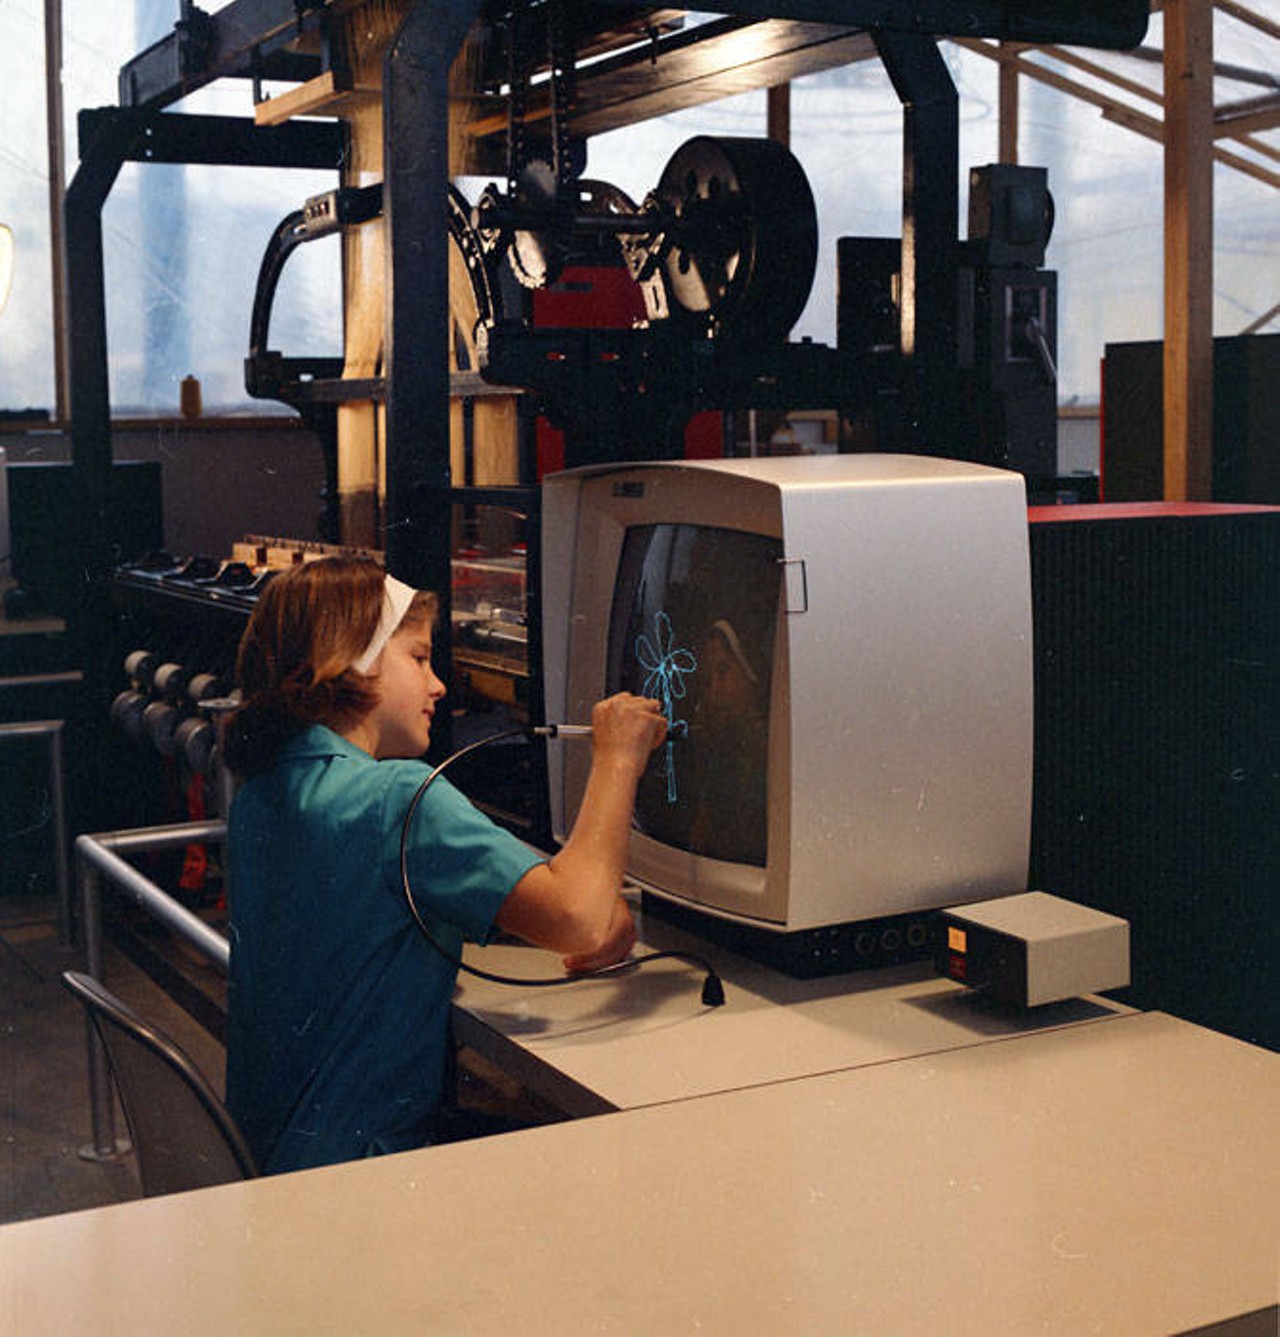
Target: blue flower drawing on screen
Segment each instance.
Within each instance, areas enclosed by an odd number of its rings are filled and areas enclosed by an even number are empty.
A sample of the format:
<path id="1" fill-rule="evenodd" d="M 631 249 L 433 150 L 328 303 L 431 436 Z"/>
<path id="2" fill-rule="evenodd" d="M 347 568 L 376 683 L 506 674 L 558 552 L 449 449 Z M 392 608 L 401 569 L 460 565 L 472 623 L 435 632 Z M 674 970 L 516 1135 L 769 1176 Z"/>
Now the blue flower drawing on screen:
<path id="1" fill-rule="evenodd" d="M 658 700 L 668 723 L 668 733 L 663 762 L 668 803 L 673 804 L 679 799 L 673 745 L 674 736 L 683 732 L 684 721 L 676 719 L 676 703 L 686 697 L 685 676 L 697 670 L 697 658 L 690 649 L 676 646 L 674 632 L 670 619 L 663 610 L 655 614 L 653 639 L 643 632 L 636 639 L 635 652 L 638 663 L 647 672 L 641 694 Z"/>

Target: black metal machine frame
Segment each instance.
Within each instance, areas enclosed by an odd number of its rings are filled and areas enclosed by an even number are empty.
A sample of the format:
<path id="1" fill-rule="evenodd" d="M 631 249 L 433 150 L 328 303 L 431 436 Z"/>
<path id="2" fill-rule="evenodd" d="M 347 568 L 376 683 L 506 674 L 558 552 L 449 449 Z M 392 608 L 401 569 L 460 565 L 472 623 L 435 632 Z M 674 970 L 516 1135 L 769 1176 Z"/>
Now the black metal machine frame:
<path id="1" fill-rule="evenodd" d="M 111 443 L 101 212 L 121 166 L 129 160 L 339 169 L 345 144 L 341 123 L 293 122 L 267 129 L 242 120 L 170 113 L 165 108 L 201 86 L 222 78 L 302 80 L 341 65 L 346 56 L 329 37 L 330 21 L 353 6 L 345 0 L 234 0 L 212 15 L 183 0 L 173 34 L 129 61 L 120 74 L 120 106 L 81 114 L 81 163 L 66 194 L 73 467 L 82 524 L 75 538 L 87 589 L 109 568 L 105 505 Z M 442 652 L 447 656 L 451 509 L 459 495 L 450 473 L 448 329 L 449 214 L 440 205 L 448 186 L 449 71 L 476 21 L 503 17 L 510 7 L 475 0 L 422 0 L 410 8 L 386 55 L 383 100 L 385 168 L 381 200 L 388 249 L 384 371 L 380 389 L 386 412 L 386 559 L 399 578 L 442 592 Z M 1136 44 L 1145 30 L 1148 0 L 1079 0 L 1069 6 L 1049 0 L 825 0 L 734 0 L 722 25 L 707 35 L 705 56 L 723 34 L 761 20 L 792 22 L 774 35 L 783 45 L 775 73 L 759 72 L 758 83 L 775 82 L 804 67 L 805 52 L 824 43 L 872 40 L 904 107 L 904 141 L 900 308 L 903 406 L 918 436 L 928 437 L 930 422 L 946 423 L 953 407 L 934 387 L 953 384 L 957 355 L 958 124 L 956 92 L 934 38 L 950 34 L 1121 47 Z M 770 372 L 720 368 L 710 381 L 744 396 L 782 380 L 802 387 L 806 378 L 829 382 L 822 349 L 773 348 Z M 78 620 L 82 644 L 92 644 L 101 604 L 86 598 Z M 645 7 L 601 0 L 592 10 L 643 17 Z M 653 29 L 653 65 L 660 67 L 664 37 Z M 313 423 L 323 438 L 331 418 L 317 411 Z M 687 369 L 670 365 L 673 377 L 687 376 Z"/>

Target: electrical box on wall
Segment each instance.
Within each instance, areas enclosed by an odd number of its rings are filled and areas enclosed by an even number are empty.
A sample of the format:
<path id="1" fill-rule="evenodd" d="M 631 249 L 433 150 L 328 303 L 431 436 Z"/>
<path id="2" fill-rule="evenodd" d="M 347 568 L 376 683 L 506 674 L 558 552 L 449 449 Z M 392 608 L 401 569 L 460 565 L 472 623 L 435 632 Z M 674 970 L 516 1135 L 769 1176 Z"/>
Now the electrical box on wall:
<path id="1" fill-rule="evenodd" d="M 73 612 L 82 586 L 74 545 L 68 541 L 77 528 L 73 467 L 67 462 L 11 462 L 6 471 L 9 496 L 9 521 L 13 577 L 22 592 L 22 610 L 64 616 Z M 112 466 L 106 501 L 109 540 L 114 560 L 123 562 L 162 547 L 161 465 L 153 461 L 117 461 Z"/>

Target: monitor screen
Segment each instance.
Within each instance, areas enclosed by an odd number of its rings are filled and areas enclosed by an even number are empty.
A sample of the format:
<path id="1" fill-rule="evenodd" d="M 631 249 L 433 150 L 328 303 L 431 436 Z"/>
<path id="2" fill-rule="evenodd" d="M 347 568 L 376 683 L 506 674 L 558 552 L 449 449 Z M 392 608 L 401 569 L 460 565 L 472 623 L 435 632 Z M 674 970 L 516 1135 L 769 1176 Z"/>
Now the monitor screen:
<path id="1" fill-rule="evenodd" d="M 782 544 L 761 534 L 697 524 L 662 523 L 629 527 L 623 540 L 610 614 L 606 682 L 609 693 L 623 690 L 658 699 L 670 725 L 669 739 L 654 755 L 638 789 L 635 823 L 639 831 L 663 844 L 715 859 L 764 868 L 768 857 L 767 834 L 769 714 L 781 575 Z"/>

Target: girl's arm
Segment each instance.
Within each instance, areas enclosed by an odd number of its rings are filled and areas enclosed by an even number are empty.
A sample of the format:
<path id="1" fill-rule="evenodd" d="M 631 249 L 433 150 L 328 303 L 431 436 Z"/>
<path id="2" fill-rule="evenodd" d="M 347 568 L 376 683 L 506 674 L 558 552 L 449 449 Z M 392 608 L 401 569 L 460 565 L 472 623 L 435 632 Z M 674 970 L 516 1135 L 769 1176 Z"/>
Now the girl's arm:
<path id="1" fill-rule="evenodd" d="M 531 868 L 512 889 L 497 916 L 498 925 L 526 941 L 566 954 L 566 967 L 572 970 L 597 968 L 625 957 L 635 939 L 630 913 L 620 895 L 638 781 L 652 751 L 666 739 L 666 722 L 656 701 L 622 693 L 598 703 L 592 713 L 592 766 L 578 818 L 566 843 L 549 861 Z"/>

